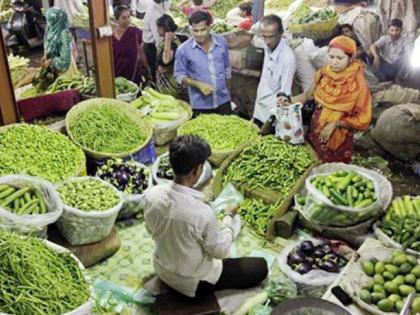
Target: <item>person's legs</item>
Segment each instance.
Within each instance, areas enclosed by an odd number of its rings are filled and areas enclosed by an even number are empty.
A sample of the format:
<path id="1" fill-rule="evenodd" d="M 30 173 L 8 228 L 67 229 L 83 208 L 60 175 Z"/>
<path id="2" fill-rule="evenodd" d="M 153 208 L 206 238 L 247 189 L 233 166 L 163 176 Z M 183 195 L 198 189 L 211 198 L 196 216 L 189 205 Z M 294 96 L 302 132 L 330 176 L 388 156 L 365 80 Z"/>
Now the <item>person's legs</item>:
<path id="1" fill-rule="evenodd" d="M 144 51 L 148 65 L 149 65 L 151 76 L 154 83 L 156 81 L 157 61 L 157 55 L 156 48 L 155 44 L 151 43 L 144 43 Z"/>
<path id="2" fill-rule="evenodd" d="M 201 296 L 209 294 L 215 291 L 227 289 L 243 289 L 255 287 L 265 279 L 268 273 L 268 267 L 266 262 L 263 258 L 243 257 L 244 258 L 228 259 L 224 259 L 222 273 L 216 284 L 211 284 L 205 281 L 200 281 L 196 292 L 196 296 Z"/>
<path id="3" fill-rule="evenodd" d="M 231 103 L 230 101 L 221 105 L 212 111 L 214 111 L 214 113 L 222 115 L 231 115 L 233 113 L 231 105 Z"/>

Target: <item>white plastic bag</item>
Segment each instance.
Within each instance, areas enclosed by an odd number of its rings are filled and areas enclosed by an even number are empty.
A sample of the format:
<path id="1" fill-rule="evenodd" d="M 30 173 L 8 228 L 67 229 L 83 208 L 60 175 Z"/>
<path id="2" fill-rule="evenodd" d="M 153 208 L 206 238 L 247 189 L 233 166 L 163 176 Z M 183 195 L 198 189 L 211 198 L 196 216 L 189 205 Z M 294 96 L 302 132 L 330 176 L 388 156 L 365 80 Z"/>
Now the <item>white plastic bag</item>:
<path id="1" fill-rule="evenodd" d="M 116 96 L 116 99 L 119 100 L 127 102 L 130 102 L 136 99 L 138 94 L 140 90 L 139 86 L 133 82 L 130 81 L 130 83 L 131 85 L 136 87 L 136 89 L 134 92 L 130 93 L 120 94 Z"/>
<path id="2" fill-rule="evenodd" d="M 213 209 L 217 213 L 227 208 L 228 207 L 232 207 L 240 205 L 243 201 L 244 199 L 242 194 L 230 183 L 228 183 L 223 189 L 220 193 L 218 197 L 210 204 Z"/>
<path id="3" fill-rule="evenodd" d="M 94 179 L 102 182 L 107 185 L 117 193 L 120 197 L 120 202 L 114 207 L 105 211 L 92 211 L 86 212 L 63 204 L 63 213 L 57 222 L 57 225 L 61 233 L 71 245 L 81 245 L 93 243 L 103 240 L 110 234 L 123 203 L 123 199 L 121 193 L 113 186 L 109 183 L 95 177 L 81 177 L 79 178 L 70 178 L 71 181 L 78 180 L 84 181 L 82 180 Z"/>
<path id="4" fill-rule="evenodd" d="M 289 143 L 294 144 L 300 144 L 304 143 L 304 134 L 301 109 L 303 104 L 298 103 L 285 106 L 276 106 L 275 110 L 276 122 L 275 131 L 275 135 L 279 138 Z"/>
<path id="5" fill-rule="evenodd" d="M 342 171 L 352 171 L 371 181 L 374 186 L 374 190 L 376 199 L 373 203 L 366 207 L 359 209 L 348 206 L 342 206 L 334 204 L 331 200 L 316 188 L 311 182 L 312 179 L 321 175 L 326 176 L 336 171 L 334 171 L 313 175 L 307 178 L 305 182 L 305 187 L 308 193 L 307 193 L 305 205 L 303 211 L 304 216 L 309 221 L 325 225 L 336 226 L 349 226 L 365 220 L 372 216 L 376 215 L 381 209 L 381 204 L 379 200 L 379 182 L 374 178 L 364 169 L 359 167 L 357 170 L 344 167 L 343 166 Z"/>
<path id="6" fill-rule="evenodd" d="M 338 277 L 339 273 L 332 273 L 319 269 L 314 269 L 305 274 L 300 274 L 292 269 L 287 262 L 287 257 L 295 248 L 299 246 L 302 241 L 298 241 L 292 243 L 283 249 L 280 254 L 278 258 L 278 262 L 281 270 L 287 277 L 297 284 L 298 290 L 300 293 L 306 296 L 317 297 L 321 297 L 324 293 L 329 285 Z M 322 241 L 315 239 L 308 239 L 315 245 L 322 243 Z"/>
<path id="7" fill-rule="evenodd" d="M 57 221 L 63 210 L 63 205 L 59 196 L 54 187 L 47 181 L 43 179 L 26 175 L 8 175 L 0 178 L 0 184 L 6 184 L 18 187 L 32 187 L 40 191 L 46 204 L 47 212 L 48 213 L 36 215 L 17 215 L 6 209 L 0 208 L 0 227 L 7 230 L 16 232 L 20 234 L 33 234 L 44 237 L 46 233 L 47 226 Z"/>

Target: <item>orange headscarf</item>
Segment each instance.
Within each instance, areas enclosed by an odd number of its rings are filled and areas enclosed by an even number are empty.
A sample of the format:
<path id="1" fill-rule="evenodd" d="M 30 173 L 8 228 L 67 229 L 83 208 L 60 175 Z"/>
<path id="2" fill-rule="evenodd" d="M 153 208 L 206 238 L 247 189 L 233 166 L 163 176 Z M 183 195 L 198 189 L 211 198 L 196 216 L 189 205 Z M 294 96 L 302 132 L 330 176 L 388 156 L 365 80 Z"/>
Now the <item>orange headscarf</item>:
<path id="1" fill-rule="evenodd" d="M 372 116 L 371 99 L 370 91 L 364 77 L 364 65 L 358 61 L 353 61 L 346 69 L 340 72 L 333 72 L 329 65 L 319 69 L 315 76 L 315 90 L 314 97 L 316 101 L 322 108 L 322 110 L 315 131 L 319 134 L 326 124 L 330 122 L 337 122 L 341 121 L 347 124 L 351 128 L 357 130 L 366 130 L 370 124 Z M 352 39 L 344 36 L 340 36 L 333 39 L 330 43 L 330 47 L 338 48 L 355 57 L 357 52 L 356 43 Z M 344 128 L 337 128 L 332 134 L 327 144 L 328 147 L 333 150 L 338 149 L 344 142 L 348 134 L 349 130 Z"/>

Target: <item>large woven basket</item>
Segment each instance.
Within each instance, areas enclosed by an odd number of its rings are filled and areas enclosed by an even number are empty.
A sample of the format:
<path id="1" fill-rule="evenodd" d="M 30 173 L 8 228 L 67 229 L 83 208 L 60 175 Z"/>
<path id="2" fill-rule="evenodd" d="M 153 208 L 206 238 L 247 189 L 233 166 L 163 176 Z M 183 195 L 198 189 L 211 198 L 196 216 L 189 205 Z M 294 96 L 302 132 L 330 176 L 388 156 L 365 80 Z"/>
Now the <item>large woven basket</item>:
<path id="1" fill-rule="evenodd" d="M 313 39 L 314 40 L 321 40 L 326 39 L 332 36 L 335 28 L 339 22 L 339 17 L 337 16 L 329 20 L 324 21 L 305 24 L 296 24 L 290 23 L 288 27 L 289 31 L 295 35 L 295 36 Z"/>
<path id="2" fill-rule="evenodd" d="M 143 149 L 149 142 L 152 136 L 153 130 L 151 126 L 138 111 L 129 104 L 119 100 L 103 98 L 96 98 L 94 99 L 86 100 L 73 107 L 66 115 L 66 126 L 67 132 L 71 140 L 84 150 L 84 152 L 91 157 L 96 159 L 121 158 L 128 156 Z M 146 137 L 144 141 L 136 147 L 129 151 L 117 153 L 101 152 L 94 151 L 80 144 L 71 131 L 72 122 L 78 119 L 83 113 L 89 109 L 101 107 L 105 103 L 117 107 L 127 114 L 132 120 L 143 132 Z"/>

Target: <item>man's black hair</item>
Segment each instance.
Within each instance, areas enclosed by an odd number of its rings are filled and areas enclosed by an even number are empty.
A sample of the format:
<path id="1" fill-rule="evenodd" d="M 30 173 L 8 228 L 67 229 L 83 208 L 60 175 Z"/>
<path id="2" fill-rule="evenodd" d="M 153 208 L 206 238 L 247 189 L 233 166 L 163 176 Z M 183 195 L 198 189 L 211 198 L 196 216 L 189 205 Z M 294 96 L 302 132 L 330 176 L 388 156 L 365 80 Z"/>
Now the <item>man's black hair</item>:
<path id="1" fill-rule="evenodd" d="M 282 19 L 278 16 L 273 14 L 271 15 L 264 16 L 261 22 L 261 23 L 265 25 L 269 25 L 276 24 L 277 26 L 278 32 L 282 35 L 284 31 L 282 23 Z"/>
<path id="2" fill-rule="evenodd" d="M 186 175 L 190 173 L 193 169 L 206 161 L 210 157 L 211 153 L 211 149 L 207 142 L 198 136 L 192 135 L 184 135 L 176 137 L 170 144 L 169 149 L 169 157 L 171 166 L 173 170 L 176 175 Z"/>
<path id="3" fill-rule="evenodd" d="M 201 11 L 196 11 L 191 14 L 188 21 L 190 26 L 201 23 L 201 22 L 205 21 L 208 26 L 210 26 L 212 23 L 212 18 L 210 14 L 208 12 L 199 10 Z"/>
<path id="4" fill-rule="evenodd" d="M 291 98 L 291 96 L 283 92 L 279 92 L 277 95 L 277 97 L 286 97 L 290 103 L 292 101 Z"/>
<path id="5" fill-rule="evenodd" d="M 126 11 L 130 12 L 130 8 L 124 5 L 119 5 L 114 8 L 114 16 L 117 21 L 120 18 L 121 14 L 125 12 Z"/>
<path id="6" fill-rule="evenodd" d="M 390 22 L 390 23 L 389 27 L 394 26 L 392 27 L 397 27 L 401 29 L 403 27 L 403 23 L 402 20 L 398 19 L 392 19 Z"/>
<path id="7" fill-rule="evenodd" d="M 339 29 L 341 34 L 344 28 L 348 28 L 352 31 L 354 31 L 353 27 L 351 26 L 353 25 L 347 24 L 341 24 L 340 26 L 339 24 Z"/>
<path id="8" fill-rule="evenodd" d="M 156 24 L 158 27 L 162 27 L 165 31 L 166 32 L 175 32 L 178 28 L 175 22 L 171 16 L 166 14 L 164 14 L 159 18 L 157 19 Z"/>
<path id="9" fill-rule="evenodd" d="M 242 3 L 239 7 L 239 9 L 245 12 L 247 16 L 253 15 L 252 14 L 252 4 L 247 2 L 248 3 Z"/>
<path id="10" fill-rule="evenodd" d="M 192 0 L 192 1 L 195 6 L 199 6 L 203 4 L 203 0 Z"/>

